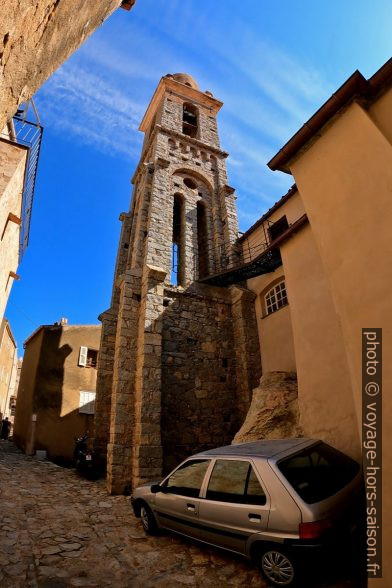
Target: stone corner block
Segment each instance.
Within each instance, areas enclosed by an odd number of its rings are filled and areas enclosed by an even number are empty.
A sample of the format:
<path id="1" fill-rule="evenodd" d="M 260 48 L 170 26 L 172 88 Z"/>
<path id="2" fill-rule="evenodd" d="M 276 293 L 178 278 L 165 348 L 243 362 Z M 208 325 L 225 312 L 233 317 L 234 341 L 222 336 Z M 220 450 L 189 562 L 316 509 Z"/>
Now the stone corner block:
<path id="1" fill-rule="evenodd" d="M 256 294 L 249 290 L 235 285 L 231 286 L 229 286 L 229 290 L 232 298 L 232 303 L 234 304 L 245 299 L 249 301 L 251 301 L 255 300 L 256 296 Z"/>
<path id="2" fill-rule="evenodd" d="M 154 266 L 150 265 L 146 265 L 146 269 L 147 277 L 148 279 L 152 279 L 157 281 L 162 282 L 166 279 L 167 271 L 159 267 Z"/>

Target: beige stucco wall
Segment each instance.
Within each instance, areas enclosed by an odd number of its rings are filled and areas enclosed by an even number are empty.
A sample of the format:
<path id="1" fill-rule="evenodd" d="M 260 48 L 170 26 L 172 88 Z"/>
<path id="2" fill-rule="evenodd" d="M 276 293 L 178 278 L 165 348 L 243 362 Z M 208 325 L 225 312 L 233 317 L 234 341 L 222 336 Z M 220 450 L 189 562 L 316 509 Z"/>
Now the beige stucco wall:
<path id="1" fill-rule="evenodd" d="M 392 102 L 392 89 L 389 89 L 376 101 L 369 107 L 368 113 L 384 135 L 388 139 L 391 144 L 392 142 L 392 110 L 391 106 Z"/>
<path id="2" fill-rule="evenodd" d="M 282 266 L 273 272 L 247 280 L 247 287 L 256 294 L 255 305 L 263 373 L 274 371 L 296 371 L 295 354 L 290 312 L 290 298 L 288 295 L 289 305 L 267 316 L 265 310 L 264 294 L 280 278 L 284 278 L 284 270 Z M 242 243 L 242 248 L 245 260 L 248 260 L 251 251 L 252 258 L 262 252 L 260 246 L 268 236 L 268 227 L 285 215 L 290 226 L 304 214 L 304 208 L 298 190 L 280 207 L 271 214 L 265 222 L 257 227 Z"/>
<path id="3" fill-rule="evenodd" d="M 392 95 L 389 91 L 372 108 L 369 114 L 355 101 L 322 131 L 318 139 L 290 165 L 302 196 L 332 293 L 334 307 L 340 323 L 344 349 L 348 363 L 356 413 L 358 431 L 361 424 L 361 328 L 379 327 L 383 328 L 383 387 L 385 392 L 383 396 L 383 491 L 385 498 L 392 492 L 392 447 L 389 441 L 392 434 L 392 403 L 388 392 L 392 386 L 392 364 L 388 360 L 392 352 L 391 280 L 390 263 L 392 252 L 391 223 L 392 169 L 391 125 Z M 388 539 L 392 521 L 390 511 L 384 507 L 383 543 L 385 563 L 391 555 L 391 543 Z M 382 586 L 392 585 L 392 571 L 385 565 Z M 381 585 L 380 581 L 374 580 L 371 585 Z M 377 118 L 377 126 L 371 117 Z"/>
<path id="4" fill-rule="evenodd" d="M 323 439 L 358 459 L 360 455 L 360 445 L 355 416 L 352 387 L 339 321 L 333 304 L 330 285 L 324 270 L 310 226 L 306 226 L 282 244 L 281 251 L 283 265 L 274 272 L 250 279 L 247 283 L 248 288 L 257 294 L 255 305 L 259 334 L 263 373 L 271 371 L 296 371 L 298 378 L 298 398 L 300 413 L 300 425 L 305 435 Z M 284 276 L 289 304 L 285 307 L 265 317 L 264 296 L 266 291 Z M 285 215 L 291 225 L 306 212 L 299 192 L 297 192 L 270 216 L 269 220 L 273 222 Z M 253 246 L 261 241 L 265 233 L 261 225 L 249 237 Z"/>
<path id="5" fill-rule="evenodd" d="M 9 275 L 10 270 L 16 274 L 19 261 L 19 242 L 20 226 L 14 222 L 6 222 L 10 212 L 20 218 L 21 214 L 21 209 L 23 189 L 25 166 L 27 153 L 26 149 L 12 144 L 5 141 L 0 140 L 0 321 L 3 315 L 14 280 Z"/>
<path id="6" fill-rule="evenodd" d="M 38 449 L 45 449 L 50 457 L 70 459 L 74 448 L 74 438 L 82 434 L 87 430 L 92 433 L 93 416 L 79 413 L 80 391 L 95 391 L 97 370 L 91 367 L 78 366 L 80 347 L 84 346 L 99 351 L 101 325 L 57 326 L 44 327 L 27 343 L 19 387 L 15 423 L 15 435 L 20 446 L 32 452 Z M 31 420 L 33 414 L 37 415 L 32 446 L 29 446 L 32 425 Z"/>
<path id="7" fill-rule="evenodd" d="M 34 392 L 39 359 L 43 336 L 43 330 L 40 330 L 31 340 L 25 350 L 19 383 L 13 433 L 13 437 L 18 446 L 24 450 L 28 450 L 30 440 L 31 440 L 33 424 L 32 423 Z"/>
<path id="8" fill-rule="evenodd" d="M 305 436 L 320 438 L 358 459 L 360 455 L 359 439 L 357 432 L 351 382 L 339 321 L 334 308 L 328 281 L 325 275 L 310 226 L 307 225 L 291 239 L 287 240 L 280 249 L 285 270 L 287 290 L 289 298 L 295 349 L 298 383 L 298 398 L 300 413 L 300 424 Z"/>
<path id="9" fill-rule="evenodd" d="M 296 365 L 290 311 L 290 303 L 286 306 L 271 314 L 266 316 L 264 296 L 265 292 L 280 278 L 284 278 L 284 273 L 282 265 L 276 271 L 253 278 L 247 281 L 247 287 L 256 294 L 255 307 L 259 339 L 262 368 L 262 372 L 265 373 L 272 371 L 285 371 L 289 372 L 296 371 Z"/>
<path id="10" fill-rule="evenodd" d="M 16 351 L 16 347 L 15 342 L 8 328 L 7 322 L 4 318 L 0 330 L 0 412 L 3 417 L 8 415 L 9 418 L 8 407 L 11 379 L 13 375 Z"/>
<path id="11" fill-rule="evenodd" d="M 22 359 L 18 359 L 17 347 L 15 349 L 14 360 L 11 375 L 9 388 L 8 393 L 7 405 L 5 413 L 5 416 L 8 417 L 13 425 L 14 420 L 16 400 L 19 382 L 19 378 L 20 374 Z"/>
<path id="12" fill-rule="evenodd" d="M 300 193 L 297 191 L 281 206 L 274 211 L 263 224 L 258 227 L 243 241 L 242 246 L 244 256 L 248 255 L 249 249 L 256 248 L 255 251 L 258 251 L 257 246 L 261 243 L 265 242 L 265 235 L 268 239 L 268 228 L 271 223 L 275 222 L 285 215 L 290 226 L 304 214 L 304 207 L 301 198 Z"/>

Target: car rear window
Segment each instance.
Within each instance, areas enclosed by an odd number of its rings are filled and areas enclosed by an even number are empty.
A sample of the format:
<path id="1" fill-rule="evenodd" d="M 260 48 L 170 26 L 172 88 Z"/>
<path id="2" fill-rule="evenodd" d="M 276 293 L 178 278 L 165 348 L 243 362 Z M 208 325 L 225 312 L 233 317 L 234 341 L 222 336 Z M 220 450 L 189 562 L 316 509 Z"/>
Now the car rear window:
<path id="1" fill-rule="evenodd" d="M 310 447 L 291 457 L 284 459 L 278 463 L 278 467 L 290 484 L 304 501 L 310 504 L 323 500 L 335 494 L 352 481 L 359 471 L 359 464 L 344 454 L 324 443 L 321 443 L 316 446 Z"/>

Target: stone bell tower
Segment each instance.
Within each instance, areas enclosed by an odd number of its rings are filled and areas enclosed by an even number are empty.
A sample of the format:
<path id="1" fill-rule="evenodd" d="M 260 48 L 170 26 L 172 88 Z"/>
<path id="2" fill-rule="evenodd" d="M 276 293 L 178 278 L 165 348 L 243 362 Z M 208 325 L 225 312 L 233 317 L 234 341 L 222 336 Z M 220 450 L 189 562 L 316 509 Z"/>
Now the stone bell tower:
<path id="1" fill-rule="evenodd" d="M 225 263 L 236 255 L 237 225 L 234 190 L 228 185 L 225 161 L 228 154 L 220 148 L 216 116 L 222 105 L 209 91 L 201 92 L 192 77 L 186 74 L 169 74 L 161 79 L 140 126 L 145 135 L 141 158 L 132 181 L 134 186 L 130 212 L 121 214 L 122 228 L 115 272 L 111 307 L 100 316 L 103 324 L 97 387 L 95 427 L 95 446 L 104 455 L 107 449 L 108 487 L 111 493 L 121 493 L 127 487 L 157 478 L 186 456 L 199 450 L 229 443 L 244 419 L 250 402 L 252 388 L 257 385 L 260 375 L 259 352 L 252 294 L 246 289 L 234 286 L 226 288 L 205 285 L 199 280 L 224 269 Z"/>

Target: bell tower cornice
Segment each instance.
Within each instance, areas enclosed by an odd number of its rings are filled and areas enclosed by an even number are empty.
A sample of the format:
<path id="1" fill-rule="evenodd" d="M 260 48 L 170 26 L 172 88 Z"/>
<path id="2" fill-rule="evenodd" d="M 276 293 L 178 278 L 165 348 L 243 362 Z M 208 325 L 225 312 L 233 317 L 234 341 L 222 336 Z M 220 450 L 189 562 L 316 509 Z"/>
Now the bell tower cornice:
<path id="1" fill-rule="evenodd" d="M 212 145 L 210 145 L 198 139 L 185 136 L 181 133 L 157 124 L 152 131 L 147 143 L 145 144 L 144 153 L 148 153 L 150 144 L 155 140 L 155 137 L 158 132 L 163 133 L 171 137 L 175 138 L 184 143 L 188 143 L 194 146 L 217 155 L 225 159 L 229 156 L 228 152 Z M 144 158 L 139 161 L 130 183 L 134 184 L 139 173 L 142 167 L 145 163 Z"/>
<path id="2" fill-rule="evenodd" d="M 210 92 L 201 92 L 201 91 L 176 80 L 172 77 L 165 76 L 161 78 L 140 125 L 139 130 L 143 132 L 147 131 L 160 104 L 166 94 L 173 94 L 184 100 L 189 100 L 197 103 L 211 110 L 214 115 L 219 111 L 223 104 L 223 102 L 213 97 Z"/>

